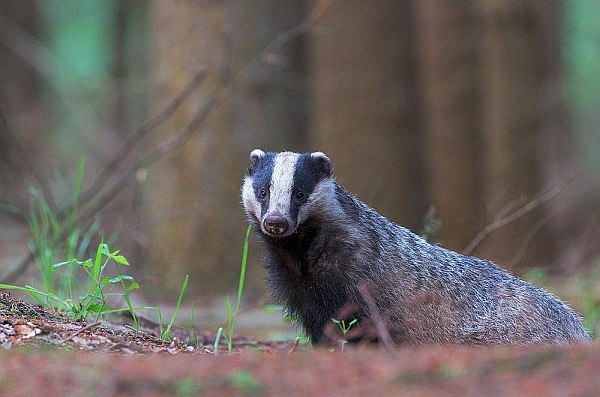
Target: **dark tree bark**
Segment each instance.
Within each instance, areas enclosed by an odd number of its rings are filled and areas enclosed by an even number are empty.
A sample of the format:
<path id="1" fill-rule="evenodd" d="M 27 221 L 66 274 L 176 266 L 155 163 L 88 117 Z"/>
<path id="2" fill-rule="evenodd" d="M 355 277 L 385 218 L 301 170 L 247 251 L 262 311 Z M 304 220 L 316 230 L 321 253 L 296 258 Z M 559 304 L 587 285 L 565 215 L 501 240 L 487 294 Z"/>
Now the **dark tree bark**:
<path id="1" fill-rule="evenodd" d="M 414 228 L 419 228 L 426 209 L 423 200 L 420 133 L 415 122 L 415 95 L 413 61 L 411 54 L 413 22 L 410 18 L 410 2 L 393 0 L 381 2 L 376 6 L 369 2 L 355 0 L 334 2 L 319 24 L 319 28 L 310 38 L 310 63 L 313 98 L 312 110 L 313 114 L 314 149 L 323 151 L 332 157 L 336 166 L 338 180 L 359 197 L 392 219 Z"/>
<path id="2" fill-rule="evenodd" d="M 485 177 L 482 185 L 488 224 L 499 211 L 507 209 L 510 204 L 522 204 L 536 195 L 543 185 L 541 160 L 539 156 L 541 141 L 540 104 L 544 99 L 542 90 L 543 70 L 536 46 L 540 26 L 536 24 L 544 5 L 534 1 L 510 4 L 481 2 L 483 35 L 480 44 L 482 83 L 481 89 L 482 119 L 481 132 L 484 143 L 483 160 L 483 170 Z M 491 235 L 482 247 L 484 254 L 501 262 L 516 265 L 534 266 L 545 262 L 551 257 L 552 247 L 546 229 L 540 227 L 545 220 L 542 210 L 538 210 L 526 215 Z"/>
<path id="3" fill-rule="evenodd" d="M 179 288 L 185 274 L 191 274 L 197 288 L 204 293 L 225 291 L 237 282 L 243 240 L 247 224 L 240 204 L 239 193 L 250 150 L 260 146 L 268 150 L 297 149 L 303 139 L 306 115 L 302 65 L 298 63 L 299 41 L 294 41 L 277 53 L 258 56 L 279 32 L 292 28 L 303 18 L 299 1 L 253 1 L 215 2 L 159 1 L 154 2 L 155 56 L 155 70 L 160 89 L 157 98 L 168 101 L 200 68 L 205 68 L 208 77 L 198 92 L 157 140 L 180 129 L 188 123 L 196 111 L 220 89 L 227 86 L 236 88 L 233 95 L 213 110 L 201 129 L 181 150 L 150 170 L 146 186 L 147 202 L 149 262 L 154 272 L 168 278 L 167 284 L 173 292 Z M 260 271 L 249 273 L 248 284 L 261 286 Z"/>
<path id="4" fill-rule="evenodd" d="M 28 196 L 23 186 L 23 179 L 32 177 L 28 174 L 26 165 L 15 144 L 17 138 L 21 146 L 27 146 L 30 156 L 43 150 L 48 138 L 34 127 L 46 115 L 39 101 L 40 93 L 39 80 L 33 66 L 22 55 L 31 48 L 23 48 L 22 35 L 34 37 L 38 32 L 39 16 L 33 1 L 24 0 L 18 2 L 0 1 L 0 169 L 0 202 L 26 207 Z M 40 158 L 30 159 L 30 163 L 36 163 Z M 25 130 L 29 134 L 20 134 Z"/>
<path id="5" fill-rule="evenodd" d="M 441 221 L 441 227 L 436 238 L 446 246 L 459 251 L 465 247 L 482 226 L 482 200 L 480 172 L 482 144 L 480 135 L 481 109 L 479 93 L 479 78 L 478 39 L 481 33 L 471 2 L 431 1 L 417 0 L 414 14 L 417 32 L 415 41 L 418 83 L 421 94 L 419 114 L 423 130 L 423 149 L 427 200 L 436 210 L 436 215 Z"/>

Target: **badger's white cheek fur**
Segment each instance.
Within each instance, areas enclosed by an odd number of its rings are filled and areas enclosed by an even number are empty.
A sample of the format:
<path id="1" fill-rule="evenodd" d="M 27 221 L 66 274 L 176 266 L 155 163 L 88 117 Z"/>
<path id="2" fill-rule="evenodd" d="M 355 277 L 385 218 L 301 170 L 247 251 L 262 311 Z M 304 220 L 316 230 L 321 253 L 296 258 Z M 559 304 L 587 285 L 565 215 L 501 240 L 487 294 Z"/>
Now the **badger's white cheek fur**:
<path id="1" fill-rule="evenodd" d="M 248 215 L 251 215 L 260 220 L 261 207 L 260 203 L 256 200 L 253 187 L 252 186 L 252 177 L 245 177 L 242 192 L 242 199 L 245 210 Z"/>

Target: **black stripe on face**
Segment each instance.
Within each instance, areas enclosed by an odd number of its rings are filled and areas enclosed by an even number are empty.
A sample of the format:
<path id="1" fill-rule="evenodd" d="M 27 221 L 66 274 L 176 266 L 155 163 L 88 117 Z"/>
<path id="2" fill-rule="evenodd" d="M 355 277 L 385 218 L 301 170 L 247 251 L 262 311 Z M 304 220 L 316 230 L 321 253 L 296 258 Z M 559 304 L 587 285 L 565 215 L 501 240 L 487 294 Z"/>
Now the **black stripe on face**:
<path id="1" fill-rule="evenodd" d="M 293 219 L 297 219 L 299 209 L 306 201 L 313 192 L 318 183 L 327 176 L 323 169 L 323 165 L 321 161 L 319 161 L 312 157 L 310 153 L 301 154 L 298 159 L 294 174 L 294 186 L 290 200 L 290 217 Z M 300 195 L 303 196 L 301 200 Z"/>
<path id="2" fill-rule="evenodd" d="M 254 194 L 256 199 L 261 205 L 261 218 L 263 217 L 268 208 L 270 192 L 269 188 L 274 166 L 274 160 L 276 153 L 270 152 L 259 158 L 256 167 L 253 171 L 252 176 Z M 261 197 L 261 192 L 263 188 L 266 193 L 266 197 Z"/>

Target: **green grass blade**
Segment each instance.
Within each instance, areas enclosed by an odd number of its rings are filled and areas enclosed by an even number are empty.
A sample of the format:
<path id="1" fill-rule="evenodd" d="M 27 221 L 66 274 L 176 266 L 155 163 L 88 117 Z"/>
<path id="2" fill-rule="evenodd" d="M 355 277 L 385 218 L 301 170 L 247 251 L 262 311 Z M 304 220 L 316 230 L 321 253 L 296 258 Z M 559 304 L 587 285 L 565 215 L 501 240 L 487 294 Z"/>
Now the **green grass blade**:
<path id="1" fill-rule="evenodd" d="M 96 252 L 96 254 L 92 271 L 92 280 L 91 280 L 93 285 L 98 285 L 100 281 L 100 276 L 102 265 L 102 248 L 104 244 L 104 241 L 101 241 Z"/>
<path id="2" fill-rule="evenodd" d="M 34 287 L 27 285 L 23 287 L 19 286 L 12 285 L 6 284 L 0 284 L 0 289 L 15 290 L 28 292 L 39 304 L 49 309 L 53 309 L 54 308 L 50 301 L 52 300 L 58 303 L 65 304 L 65 303 L 61 298 L 56 295 L 52 293 L 41 291 Z M 41 297 L 45 297 L 44 301 Z"/>
<path id="3" fill-rule="evenodd" d="M 177 303 L 166 330 L 165 332 L 165 336 L 169 336 L 171 328 L 174 322 L 180 306 L 181 304 L 182 298 L 185 291 L 187 287 L 189 276 L 190 275 L 186 275 L 181 289 L 180 292 Z"/>
<path id="4" fill-rule="evenodd" d="M 227 333 L 228 349 L 231 354 L 232 348 L 232 343 L 235 326 L 239 312 L 245 279 L 246 270 L 248 253 L 249 237 L 251 228 L 249 225 L 246 232 L 243 250 L 239 281 L 235 307 L 235 311 L 232 310 L 230 299 L 228 297 L 226 302 L 227 306 Z"/>
<path id="5" fill-rule="evenodd" d="M 238 287 L 238 291 L 236 303 L 236 311 L 235 315 L 236 317 L 239 311 L 242 293 L 245 280 L 246 268 L 248 252 L 249 238 L 251 228 L 252 227 L 248 226 L 245 237 L 240 274 L 240 277 Z"/>
<path id="6" fill-rule="evenodd" d="M 226 334 L 227 340 L 228 350 L 231 354 L 232 348 L 232 342 L 233 334 L 235 326 L 235 320 L 234 320 L 232 311 L 231 304 L 229 297 L 228 296 L 226 300 L 227 314 L 227 336 Z"/>
<path id="7" fill-rule="evenodd" d="M 123 290 L 123 297 L 126 302 L 132 317 L 134 324 L 134 329 L 140 329 L 140 324 L 130 299 L 127 286 L 126 286 L 124 277 L 117 263 L 115 261 L 115 266 L 119 275 L 120 279 L 121 286 Z M 136 284 L 130 276 L 128 276 L 132 281 L 137 287 L 137 282 Z"/>
<path id="8" fill-rule="evenodd" d="M 161 335 L 161 339 L 164 332 L 163 329 L 163 322 L 162 313 L 159 307 L 154 308 L 156 309 L 158 319 L 159 329 L 159 335 Z"/>
<path id="9" fill-rule="evenodd" d="M 223 329 L 223 327 L 220 327 L 217 332 L 214 343 L 214 354 L 218 356 L 219 344 Z"/>

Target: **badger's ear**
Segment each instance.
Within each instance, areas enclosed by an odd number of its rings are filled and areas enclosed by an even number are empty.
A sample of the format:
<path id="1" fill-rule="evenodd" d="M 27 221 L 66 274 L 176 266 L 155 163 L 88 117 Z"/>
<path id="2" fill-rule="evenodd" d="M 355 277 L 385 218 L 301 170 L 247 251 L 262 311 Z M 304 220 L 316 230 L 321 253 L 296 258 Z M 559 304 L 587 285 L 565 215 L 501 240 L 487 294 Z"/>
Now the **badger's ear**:
<path id="1" fill-rule="evenodd" d="M 329 157 L 324 154 L 325 153 L 319 152 L 314 152 L 312 153 L 311 154 L 311 158 L 318 162 L 319 165 L 321 169 L 326 177 L 330 177 L 332 175 L 333 171 L 333 164 Z"/>
<path id="2" fill-rule="evenodd" d="M 260 165 L 260 159 L 265 156 L 265 152 L 259 149 L 254 149 L 250 154 L 248 170 L 248 174 L 251 176 L 253 175 L 254 171 L 256 171 Z"/>

